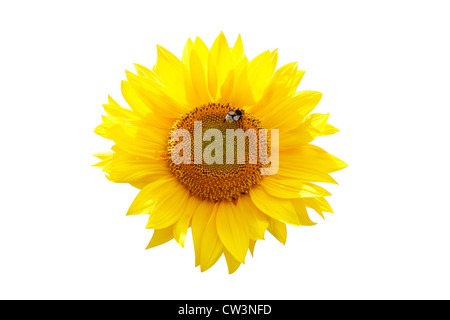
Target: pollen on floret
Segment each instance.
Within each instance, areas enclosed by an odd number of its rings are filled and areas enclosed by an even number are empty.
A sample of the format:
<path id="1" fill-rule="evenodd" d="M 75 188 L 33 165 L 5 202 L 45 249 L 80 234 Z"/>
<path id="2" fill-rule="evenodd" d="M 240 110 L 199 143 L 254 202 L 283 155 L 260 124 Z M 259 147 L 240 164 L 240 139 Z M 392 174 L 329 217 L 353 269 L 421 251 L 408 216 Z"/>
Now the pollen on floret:
<path id="1" fill-rule="evenodd" d="M 257 184 L 261 181 L 262 177 L 260 169 L 263 165 L 258 161 L 254 162 L 250 161 L 252 155 L 251 152 L 259 152 L 248 147 L 252 143 L 250 136 L 245 143 L 245 163 L 226 163 L 224 151 L 224 162 L 220 163 L 208 164 L 203 161 L 202 163 L 196 163 L 195 158 L 196 154 L 194 148 L 194 143 L 191 147 L 191 163 L 187 164 L 183 163 L 179 164 L 174 163 L 170 155 L 176 144 L 174 140 L 168 138 L 167 155 L 167 159 L 171 170 L 181 183 L 187 187 L 192 194 L 197 196 L 202 199 L 206 199 L 215 201 L 224 200 L 236 200 L 242 195 L 248 194 L 250 188 Z M 227 129 L 241 129 L 245 131 L 252 129 L 257 133 L 262 127 L 260 120 L 250 114 L 234 108 L 229 104 L 209 103 L 196 108 L 179 118 L 174 124 L 169 136 L 177 129 L 186 129 L 193 138 L 194 134 L 194 122 L 201 121 L 202 125 L 202 134 L 209 129 L 219 129 L 224 139 L 223 146 L 227 145 L 226 144 L 225 138 Z M 210 143 L 202 141 L 202 151 Z M 233 157 L 236 161 L 238 157 Z M 258 133 L 255 138 L 258 139 Z"/>

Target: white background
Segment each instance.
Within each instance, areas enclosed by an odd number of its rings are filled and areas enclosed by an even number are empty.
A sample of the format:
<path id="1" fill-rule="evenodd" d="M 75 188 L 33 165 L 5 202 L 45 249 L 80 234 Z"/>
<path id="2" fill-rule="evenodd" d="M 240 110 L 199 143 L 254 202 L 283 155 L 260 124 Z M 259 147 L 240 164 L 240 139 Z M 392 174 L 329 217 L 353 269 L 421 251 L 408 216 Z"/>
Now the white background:
<path id="1" fill-rule="evenodd" d="M 1 194 L 0 209 L 0 299 L 449 299 L 450 271 L 450 212 L 448 202 L 450 51 L 448 33 L 450 29 L 448 2 L 444 1 L 389 1 L 43 1 L 3 1 L 0 6 L 0 142 Z M 92 133 L 101 120 L 108 93 L 121 104 L 120 82 L 136 62 L 152 68 L 156 60 L 156 43 L 180 56 L 187 38 L 200 36 L 209 47 L 220 31 L 224 31 L 231 45 L 241 33 L 249 59 L 268 49 L 279 48 L 279 66 L 295 60 L 307 72 L 298 90 L 316 90 L 325 93 L 317 112 L 331 112 L 330 122 L 342 130 L 337 135 L 319 138 L 316 143 L 346 161 L 350 167 L 333 175 L 341 184 L 329 187 L 334 214 L 327 214 L 324 221 L 315 214 L 316 227 L 289 227 L 287 244 L 283 246 L 267 233 L 266 240 L 257 243 L 255 254 L 234 275 L 228 275 L 224 259 L 204 274 L 195 267 L 191 234 L 184 249 L 173 242 L 151 250 L 144 250 L 153 232 L 145 228 L 147 216 L 124 216 L 138 190 L 128 185 L 109 183 L 100 170 L 90 167 L 95 162 L 92 153 L 109 150 L 111 142 Z"/>

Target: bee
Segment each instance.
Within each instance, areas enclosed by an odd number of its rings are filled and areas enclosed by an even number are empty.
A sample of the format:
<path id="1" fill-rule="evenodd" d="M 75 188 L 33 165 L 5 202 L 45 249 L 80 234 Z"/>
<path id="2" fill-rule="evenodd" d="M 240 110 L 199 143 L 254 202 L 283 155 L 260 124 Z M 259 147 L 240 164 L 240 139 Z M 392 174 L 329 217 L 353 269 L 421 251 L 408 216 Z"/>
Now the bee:
<path id="1" fill-rule="evenodd" d="M 230 122 L 237 121 L 239 121 L 241 119 L 242 115 L 242 111 L 238 109 L 236 110 L 230 110 L 225 117 L 224 123 L 226 121 Z"/>

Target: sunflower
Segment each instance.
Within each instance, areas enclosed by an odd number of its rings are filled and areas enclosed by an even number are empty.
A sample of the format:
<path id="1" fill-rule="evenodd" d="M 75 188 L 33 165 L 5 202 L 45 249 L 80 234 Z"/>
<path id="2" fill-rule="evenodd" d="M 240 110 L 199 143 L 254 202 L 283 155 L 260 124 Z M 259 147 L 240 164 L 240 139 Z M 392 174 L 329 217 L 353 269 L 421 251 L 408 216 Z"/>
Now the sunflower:
<path id="1" fill-rule="evenodd" d="M 230 274 L 236 271 L 245 260 L 248 250 L 253 254 L 256 241 L 264 239 L 266 229 L 284 245 L 287 238 L 286 225 L 309 226 L 316 224 L 308 217 L 307 207 L 321 214 L 333 211 L 325 198 L 331 194 L 313 182 L 337 183 L 329 174 L 347 166 L 344 162 L 311 143 L 316 137 L 330 135 L 337 132 L 336 128 L 327 123 L 328 114 L 311 113 L 322 97 L 321 93 L 313 91 L 296 91 L 305 71 L 298 70 L 298 63 L 290 63 L 276 70 L 278 51 L 266 51 L 249 61 L 244 53 L 241 36 L 231 48 L 222 32 L 209 49 L 200 38 L 188 39 L 181 60 L 161 46 L 157 46 L 157 61 L 152 70 L 136 64 L 136 73 L 126 72 L 127 81 L 122 82 L 122 93 L 130 108 L 123 108 L 110 97 L 104 107 L 107 114 L 94 132 L 116 143 L 109 152 L 95 154 L 101 161 L 94 166 L 102 168 L 109 180 L 118 183 L 128 183 L 140 190 L 126 215 L 150 214 L 146 228 L 155 229 L 147 248 L 152 248 L 174 239 L 184 248 L 187 231 L 191 228 L 195 254 L 195 265 L 204 271 L 213 266 L 223 254 Z M 257 141 L 264 141 L 261 132 L 267 132 L 265 143 L 258 144 L 256 152 L 261 153 L 264 145 L 273 161 L 269 164 L 262 161 L 250 161 L 252 156 L 250 136 L 245 141 L 244 156 L 241 161 L 208 163 L 195 153 L 195 142 L 181 152 L 187 162 L 175 163 L 172 156 L 178 144 L 173 134 L 181 129 L 195 137 L 195 123 L 202 123 L 201 135 L 212 129 L 224 134 L 230 129 L 257 132 Z M 277 167 L 273 174 L 263 174 L 263 169 L 271 166 L 275 158 L 274 150 L 275 140 L 277 145 Z M 211 140 L 200 136 L 200 153 L 205 152 Z M 223 139 L 224 144 L 235 146 L 237 141 Z M 275 128 L 278 133 L 277 138 L 270 134 Z"/>

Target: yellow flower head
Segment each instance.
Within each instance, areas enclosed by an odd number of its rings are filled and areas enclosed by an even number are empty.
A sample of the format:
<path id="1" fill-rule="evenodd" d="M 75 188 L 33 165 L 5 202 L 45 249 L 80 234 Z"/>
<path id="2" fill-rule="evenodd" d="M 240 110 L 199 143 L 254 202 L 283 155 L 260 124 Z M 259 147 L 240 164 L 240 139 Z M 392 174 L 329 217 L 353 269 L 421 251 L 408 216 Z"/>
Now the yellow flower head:
<path id="1" fill-rule="evenodd" d="M 136 64 L 136 74 L 127 71 L 127 81 L 122 81 L 122 93 L 130 109 L 119 106 L 111 97 L 105 106 L 107 115 L 94 132 L 115 142 L 111 152 L 95 154 L 101 161 L 94 166 L 102 167 L 110 181 L 131 184 L 141 190 L 129 208 L 128 215 L 149 214 L 147 227 L 155 230 L 147 249 L 174 239 L 183 247 L 188 229 L 192 229 L 196 266 L 200 265 L 202 271 L 209 269 L 224 254 L 229 272 L 233 273 L 244 262 L 249 249 L 252 254 L 257 240 L 263 240 L 266 229 L 284 244 L 286 240 L 286 224 L 309 226 L 316 224 L 309 218 L 306 208 L 311 208 L 321 215 L 332 211 L 325 197 L 331 194 L 312 182 L 336 183 L 329 173 L 342 169 L 346 164 L 317 146 L 310 144 L 316 137 L 333 134 L 339 130 L 327 123 L 328 114 L 310 114 L 323 95 L 314 91 L 295 91 L 305 72 L 297 70 L 297 63 L 290 63 L 276 70 L 278 51 L 265 51 L 250 61 L 245 56 L 240 35 L 231 49 L 222 32 L 209 49 L 199 37 L 193 43 L 189 38 L 180 59 L 162 47 L 157 46 L 157 61 L 152 70 Z"/>

